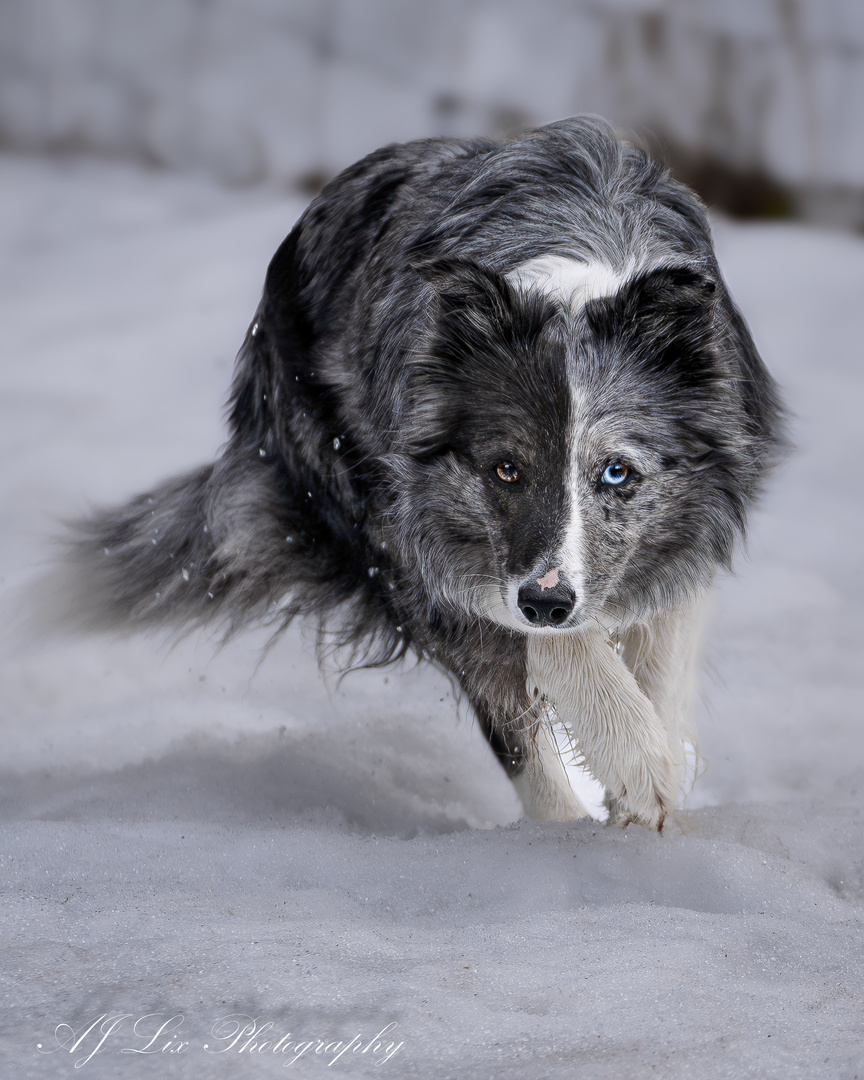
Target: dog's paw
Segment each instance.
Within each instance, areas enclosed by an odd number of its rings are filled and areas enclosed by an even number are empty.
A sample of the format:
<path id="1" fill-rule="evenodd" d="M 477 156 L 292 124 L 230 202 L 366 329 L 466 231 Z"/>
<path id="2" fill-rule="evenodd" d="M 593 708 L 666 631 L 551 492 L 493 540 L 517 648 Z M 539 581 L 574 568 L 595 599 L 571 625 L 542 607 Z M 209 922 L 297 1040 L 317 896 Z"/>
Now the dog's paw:
<path id="1" fill-rule="evenodd" d="M 607 770 L 603 780 L 608 793 L 610 820 L 623 827 L 632 822 L 661 832 L 666 815 L 677 806 L 679 768 L 671 752 L 667 734 L 659 725 L 646 722 L 639 727 L 631 726 L 626 738 L 619 739 L 615 748 L 617 752 L 607 758 Z"/>
<path id="2" fill-rule="evenodd" d="M 639 751 L 631 747 L 631 753 L 617 758 L 613 775 L 605 778 L 607 791 L 606 804 L 609 811 L 609 822 L 625 828 L 629 823 L 636 823 L 661 832 L 667 814 L 677 805 L 677 768 L 669 753 L 665 740 L 658 739 L 653 747 L 643 744 Z"/>
<path id="3" fill-rule="evenodd" d="M 635 812 L 628 806 L 625 791 L 620 798 L 614 796 L 607 790 L 604 802 L 608 815 L 605 824 L 623 829 L 632 824 L 639 824 L 661 833 L 669 808 L 658 800 L 650 816 Z"/>

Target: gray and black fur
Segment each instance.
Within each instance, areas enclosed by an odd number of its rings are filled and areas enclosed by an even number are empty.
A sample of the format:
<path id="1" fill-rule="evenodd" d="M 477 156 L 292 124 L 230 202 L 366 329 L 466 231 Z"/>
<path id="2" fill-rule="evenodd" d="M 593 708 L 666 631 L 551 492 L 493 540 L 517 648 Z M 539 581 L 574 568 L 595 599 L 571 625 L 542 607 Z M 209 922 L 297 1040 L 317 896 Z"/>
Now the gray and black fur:
<path id="1" fill-rule="evenodd" d="M 595 629 L 624 641 L 622 663 L 640 695 L 651 679 L 639 677 L 653 629 L 707 588 L 717 567 L 728 564 L 751 502 L 780 445 L 778 396 L 720 276 L 701 202 L 657 164 L 598 120 L 577 118 L 546 126 L 511 142 L 431 140 L 380 149 L 341 174 L 313 201 L 270 262 L 261 303 L 239 354 L 230 405 L 230 437 L 219 460 L 81 524 L 75 550 L 101 623 L 143 626 L 225 623 L 229 632 L 255 619 L 285 627 L 297 614 L 314 618 L 354 662 L 385 663 L 411 650 L 454 673 L 509 774 L 543 787 L 538 738 L 547 710 L 557 708 L 530 650 L 534 636 L 581 649 Z M 577 303 L 522 268 L 543 260 L 565 276 L 599 265 L 616 286 Z M 661 826 L 670 796 L 660 791 L 656 814 L 597 766 L 622 817 Z M 575 816 L 556 797 L 525 797 L 538 816 Z M 604 678 L 589 659 L 579 678 Z"/>

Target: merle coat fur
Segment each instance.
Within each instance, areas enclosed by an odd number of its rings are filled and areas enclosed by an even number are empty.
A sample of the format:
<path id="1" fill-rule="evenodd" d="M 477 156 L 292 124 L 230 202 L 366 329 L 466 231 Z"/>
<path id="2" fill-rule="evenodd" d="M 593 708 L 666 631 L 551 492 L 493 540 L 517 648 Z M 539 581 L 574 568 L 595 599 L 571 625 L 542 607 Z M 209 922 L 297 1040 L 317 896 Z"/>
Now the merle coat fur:
<path id="1" fill-rule="evenodd" d="M 557 122 L 510 142 L 430 140 L 378 150 L 332 180 L 301 217 L 271 261 L 261 301 L 238 357 L 230 408 L 230 437 L 219 460 L 81 524 L 75 546 L 93 616 L 102 623 L 148 626 L 222 621 L 230 632 L 253 619 L 283 627 L 299 614 L 317 620 L 324 640 L 348 650 L 346 662 L 387 662 L 411 650 L 453 673 L 491 744 L 534 817 L 569 819 L 586 813 L 561 768 L 550 725 L 560 723 L 606 791 L 612 819 L 659 827 L 677 798 L 687 743 L 701 599 L 743 532 L 747 510 L 779 446 L 777 394 L 718 270 L 702 204 L 655 162 L 596 119 Z"/>

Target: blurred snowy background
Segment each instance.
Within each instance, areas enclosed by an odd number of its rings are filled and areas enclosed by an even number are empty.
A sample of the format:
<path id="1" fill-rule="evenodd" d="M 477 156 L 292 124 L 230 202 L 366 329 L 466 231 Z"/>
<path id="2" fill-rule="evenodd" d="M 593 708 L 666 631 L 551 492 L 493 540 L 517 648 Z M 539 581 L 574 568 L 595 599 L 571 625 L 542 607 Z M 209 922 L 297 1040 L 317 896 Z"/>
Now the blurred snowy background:
<path id="1" fill-rule="evenodd" d="M 864 329 L 864 10 L 856 0 L 447 2 L 353 0 L 0 0 L 0 580 L 6 636 L 0 654 L 0 1060 L 11 1077 L 274 1076 L 293 1055 L 271 1051 L 279 1037 L 312 1042 L 293 1073 L 323 1076 L 335 1054 L 314 1041 L 363 1038 L 331 1067 L 352 1076 L 435 1077 L 864 1077 L 864 898 L 862 682 L 864 481 L 858 463 Z M 272 253 L 320 182 L 378 144 L 432 134 L 505 133 L 581 110 L 653 130 L 676 168 L 712 202 L 720 263 L 793 410 L 796 449 L 755 518 L 748 555 L 721 585 L 708 651 L 700 725 L 708 769 L 665 835 L 524 822 L 511 789 L 445 680 L 430 669 L 366 673 L 322 683 L 299 626 L 263 658 L 263 636 L 250 633 L 220 652 L 210 640 L 35 640 L 16 621 L 21 590 L 48 565 L 56 522 L 211 458 L 223 438 L 221 411 L 233 363 Z M 164 1020 L 157 1063 L 139 1051 Z M 380 1051 L 362 1048 L 390 1023 Z M 405 1044 L 379 1066 L 389 1042 Z M 232 1045 L 232 1023 L 250 1031 Z"/>
<path id="2" fill-rule="evenodd" d="M 647 126 L 666 144 L 676 164 L 714 200 L 751 213 L 794 211 L 858 226 L 864 223 L 864 13 L 860 0 L 522 0 L 55 0 L 4 0 L 0 7 L 0 137 L 8 144 L 40 151 L 84 151 L 133 157 L 170 168 L 197 169 L 234 185 L 272 179 L 313 187 L 378 145 L 430 135 L 503 133 L 578 112 L 596 112 L 624 125 Z"/>

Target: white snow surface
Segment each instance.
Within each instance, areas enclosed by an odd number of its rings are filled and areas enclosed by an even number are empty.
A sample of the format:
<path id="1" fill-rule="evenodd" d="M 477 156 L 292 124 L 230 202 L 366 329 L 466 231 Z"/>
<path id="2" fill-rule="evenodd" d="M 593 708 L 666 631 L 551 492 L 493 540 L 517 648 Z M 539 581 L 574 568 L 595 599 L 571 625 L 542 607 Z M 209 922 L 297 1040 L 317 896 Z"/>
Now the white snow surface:
<path id="1" fill-rule="evenodd" d="M 249 633 L 220 651 L 211 639 L 62 639 L 28 633 L 19 620 L 21 592 L 50 562 L 57 520 L 128 496 L 212 457 L 224 435 L 221 414 L 235 352 L 255 307 L 268 259 L 303 207 L 274 189 L 232 193 L 196 180 L 103 163 L 0 157 L 0 438 L 3 450 L 0 556 L 6 636 L 0 661 L 1 1059 L 4 1077 L 231 1077 L 335 1075 L 437 1078 L 864 1077 L 864 905 L 861 568 L 862 498 L 861 440 L 864 241 L 790 225 L 714 224 L 722 265 L 770 366 L 785 387 L 797 446 L 754 518 L 748 554 L 721 584 L 709 643 L 700 728 L 708 769 L 661 837 L 641 829 L 530 823 L 446 678 L 429 668 L 364 672 L 323 682 L 299 627 L 263 655 L 264 633 Z"/>

